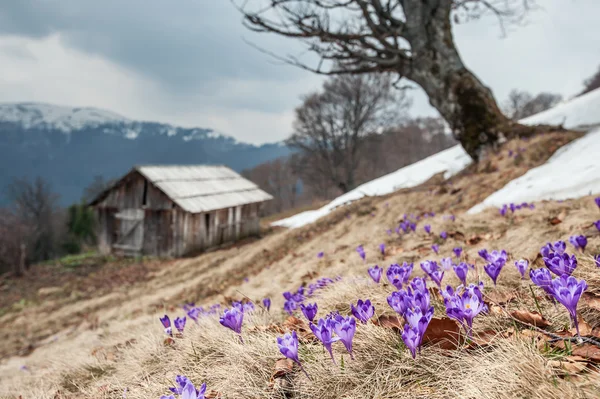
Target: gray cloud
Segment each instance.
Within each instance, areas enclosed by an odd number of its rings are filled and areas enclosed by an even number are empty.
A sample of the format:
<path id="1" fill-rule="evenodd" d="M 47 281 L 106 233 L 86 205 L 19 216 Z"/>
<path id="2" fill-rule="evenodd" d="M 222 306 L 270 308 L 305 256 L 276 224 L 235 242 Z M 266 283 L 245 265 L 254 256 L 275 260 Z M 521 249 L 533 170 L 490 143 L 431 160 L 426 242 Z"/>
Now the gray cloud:
<path id="1" fill-rule="evenodd" d="M 321 78 L 296 68 L 280 65 L 244 42 L 245 38 L 277 54 L 299 53 L 304 49 L 300 43 L 270 35 L 259 35 L 247 31 L 241 24 L 241 17 L 228 0 L 103 0 L 0 0 L 0 59 L 3 64 L 3 73 L 0 77 L 0 101 L 44 101 L 75 105 L 104 107 L 134 118 L 157 120 L 178 124 L 214 127 L 240 139 L 258 142 L 284 138 L 290 132 L 293 108 L 298 105 L 300 95 L 319 88 Z M 529 24 L 511 30 L 506 38 L 500 38 L 500 30 L 490 18 L 454 27 L 457 45 L 467 65 L 491 87 L 499 100 L 504 99 L 512 87 L 534 91 L 548 90 L 570 95 L 580 90 L 582 80 L 594 72 L 600 60 L 600 26 L 594 21 L 600 13 L 600 0 L 547 0 L 539 3 L 546 8 L 531 15 Z M 422 91 L 416 90 L 413 114 L 430 114 L 434 113 Z"/>

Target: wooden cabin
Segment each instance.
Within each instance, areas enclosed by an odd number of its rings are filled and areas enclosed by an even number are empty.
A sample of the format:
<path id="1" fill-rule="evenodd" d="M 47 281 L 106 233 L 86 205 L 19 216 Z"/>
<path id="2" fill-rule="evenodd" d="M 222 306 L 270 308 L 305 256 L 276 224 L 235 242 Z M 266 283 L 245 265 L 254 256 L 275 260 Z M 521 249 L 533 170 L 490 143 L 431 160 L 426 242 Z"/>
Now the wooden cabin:
<path id="1" fill-rule="evenodd" d="M 131 256 L 146 255 L 178 257 L 259 233 L 259 209 L 262 203 L 273 198 L 256 185 L 225 166 L 200 165 L 186 166 L 156 166 L 136 166 L 111 187 L 103 192 L 89 204 L 95 208 L 98 222 L 98 243 L 100 252 L 106 254 L 113 253 Z"/>

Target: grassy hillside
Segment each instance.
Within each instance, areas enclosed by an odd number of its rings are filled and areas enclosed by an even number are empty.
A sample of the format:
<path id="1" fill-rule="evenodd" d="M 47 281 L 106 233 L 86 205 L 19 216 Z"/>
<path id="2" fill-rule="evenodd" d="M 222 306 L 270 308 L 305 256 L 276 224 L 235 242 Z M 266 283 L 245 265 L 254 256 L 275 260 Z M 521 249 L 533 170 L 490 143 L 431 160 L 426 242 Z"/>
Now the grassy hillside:
<path id="1" fill-rule="evenodd" d="M 573 276 L 586 279 L 589 287 L 579 306 L 582 334 L 597 337 L 600 324 L 600 274 L 591 255 L 600 252 L 600 235 L 592 223 L 600 218 L 600 212 L 592 198 L 535 204 L 535 209 L 525 209 L 502 218 L 495 208 L 474 216 L 462 213 L 497 189 L 541 162 L 576 135 L 553 134 L 507 143 L 500 154 L 488 162 L 472 167 L 445 183 L 438 176 L 423 185 L 385 197 L 368 198 L 336 211 L 311 225 L 295 230 L 278 230 L 258 240 L 207 253 L 196 258 L 165 262 L 145 262 L 143 277 L 107 287 L 72 300 L 73 286 L 48 300 L 40 297 L 38 288 L 22 307 L 6 304 L 2 322 L 0 397 L 47 398 L 156 398 L 168 394 L 177 374 L 187 375 L 198 387 L 205 381 L 210 397 L 233 398 L 530 398 L 599 397 L 598 346 L 551 339 L 571 334 L 568 315 L 562 304 L 553 304 L 529 279 L 521 280 L 513 261 L 523 258 L 530 260 L 534 269 L 544 264 L 538 256 L 541 245 L 577 234 L 588 235 L 588 245 Z M 421 352 L 414 360 L 400 338 L 394 312 L 385 299 L 395 290 L 383 276 L 381 285 L 372 282 L 366 268 L 377 264 L 385 268 L 391 263 L 414 262 L 413 277 L 424 275 L 418 263 L 452 256 L 453 247 L 463 247 L 462 259 L 476 266 L 468 275 L 468 282 L 483 281 L 488 313 L 475 318 L 473 339 L 467 340 L 447 317 L 441 297 L 431 280 L 428 284 L 435 315 Z M 370 323 L 357 325 L 352 361 L 340 341 L 333 344 L 334 364 L 320 342 L 316 341 L 299 310 L 292 319 L 283 310 L 283 293 L 325 277 L 342 279 L 317 291 L 307 302 L 319 304 L 318 318 L 334 311 L 346 316 L 357 299 L 371 299 L 376 312 Z M 256 303 L 258 309 L 245 315 L 241 343 L 236 334 L 220 325 L 217 316 L 203 316 L 198 324 L 188 319 L 183 336 L 168 341 L 158 318 L 167 312 L 172 318 L 185 315 L 180 305 L 190 302 L 206 306 L 250 299 Z M 292 328 L 300 334 L 300 358 L 311 380 L 279 354 L 276 338 Z M 505 249 L 510 256 L 495 287 L 484 271 L 479 249 Z M 437 216 L 420 220 L 416 233 L 389 236 L 385 230 L 396 228 L 404 213 L 419 215 L 434 211 Z M 442 284 L 456 286 L 460 283 L 452 270 L 446 271 Z M 258 305 L 265 296 L 273 299 L 270 313 Z M 354 250 L 359 245 L 365 246 L 366 263 Z M 78 291 L 86 292 L 87 277 L 77 281 Z M 507 156 L 507 151 L 527 148 L 515 158 Z M 9 356 L 25 346 L 28 356 Z M 379 254 L 378 244 L 386 243 L 386 256 Z M 425 234 L 423 225 L 430 224 L 434 235 Z M 439 256 L 430 249 L 433 243 L 440 245 Z M 438 237 L 443 230 L 450 235 L 446 241 Z M 453 214 L 455 221 L 443 216 Z"/>

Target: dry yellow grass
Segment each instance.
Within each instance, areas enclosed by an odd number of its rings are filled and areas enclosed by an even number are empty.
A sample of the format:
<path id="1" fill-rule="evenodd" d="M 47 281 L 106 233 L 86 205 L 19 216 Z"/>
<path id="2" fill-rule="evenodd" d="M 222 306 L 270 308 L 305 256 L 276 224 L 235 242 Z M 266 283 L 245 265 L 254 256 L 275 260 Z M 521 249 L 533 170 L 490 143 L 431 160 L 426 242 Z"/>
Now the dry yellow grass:
<path id="1" fill-rule="evenodd" d="M 377 315 L 393 313 L 385 301 L 392 287 L 374 284 L 366 275 L 367 266 L 406 261 L 415 262 L 415 275 L 420 275 L 419 261 L 450 256 L 453 246 L 463 246 L 465 258 L 476 265 L 476 273 L 470 272 L 470 282 L 480 276 L 486 285 L 486 294 L 497 300 L 502 293 L 516 297 L 501 306 L 508 310 L 537 310 L 530 291 L 530 282 L 521 280 L 512 263 L 519 258 L 534 260 L 541 245 L 580 233 L 588 234 L 589 241 L 587 254 L 577 256 L 581 264 L 573 275 L 588 280 L 590 292 L 600 293 L 600 274 L 590 255 L 600 251 L 600 234 L 590 227 L 600 214 L 592 199 L 536 203 L 536 210 L 524 210 L 503 219 L 494 208 L 472 217 L 461 213 L 506 182 L 544 159 L 526 155 L 518 164 L 498 156 L 486 170 L 471 170 L 453 178 L 451 186 L 433 180 L 423 186 L 381 198 L 369 198 L 336 212 L 306 228 L 274 233 L 255 243 L 217 251 L 175 263 L 133 289 L 71 304 L 47 314 L 42 306 L 28 308 L 2 325 L 18 334 L 36 323 L 49 329 L 69 317 L 90 311 L 99 318 L 97 329 L 83 323 L 66 331 L 57 328 L 56 340 L 51 339 L 26 358 L 13 357 L 0 363 L 0 397 L 50 398 L 122 398 L 125 390 L 127 399 L 156 398 L 167 393 L 176 374 L 188 375 L 197 385 L 203 382 L 226 398 L 571 398 L 600 398 L 600 376 L 593 366 L 577 376 L 566 376 L 555 364 L 567 355 L 563 352 L 546 352 L 526 330 L 497 309 L 476 320 L 475 331 L 479 333 L 491 329 L 503 333 L 486 346 L 473 349 L 446 350 L 428 345 L 414 361 L 396 332 L 371 324 L 357 326 L 352 362 L 340 342 L 334 344 L 335 366 L 320 344 L 301 343 L 300 357 L 311 377 L 310 381 L 296 368 L 286 379 L 287 392 L 269 385 L 276 359 L 281 358 L 276 343 L 277 332 L 254 328 L 284 321 L 282 293 L 323 277 L 342 276 L 342 280 L 318 292 L 319 316 L 335 310 L 346 314 L 352 301 L 369 298 L 374 302 Z M 171 306 L 195 299 L 202 306 L 246 297 L 258 303 L 263 297 L 273 297 L 271 313 L 258 310 L 244 319 L 244 345 L 235 334 L 219 325 L 217 317 L 204 317 L 198 325 L 188 320 L 184 337 L 175 340 L 175 346 L 164 346 L 164 334 L 157 317 L 167 312 L 172 318 L 184 312 Z M 403 213 L 434 211 L 438 213 L 434 219 L 426 219 L 434 231 L 461 232 L 440 245 L 440 257 L 429 250 L 434 238 L 423 233 L 421 221 L 417 234 L 388 237 L 384 230 L 394 227 Z M 494 289 L 476 252 L 482 248 L 508 250 L 510 258 Z M 569 324 L 565 309 L 553 305 L 534 289 L 544 317 L 552 324 L 548 331 L 559 331 Z M 580 310 L 590 327 L 600 327 L 600 312 L 582 302 Z M 534 151 L 557 140 L 553 137 L 533 138 Z M 364 264 L 354 250 L 359 243 L 365 246 L 368 261 Z M 377 245 L 385 241 L 389 252 L 384 260 L 378 253 Z M 451 270 L 444 276 L 444 284 L 459 284 Z M 456 214 L 455 223 L 442 218 L 444 212 Z M 443 317 L 443 306 L 436 300 L 436 317 Z M 552 226 L 547 219 L 558 215 L 563 222 Z M 464 242 L 476 236 L 481 240 L 471 246 Z M 327 254 L 322 260 L 315 256 L 320 250 Z M 25 364 L 29 371 L 19 370 Z"/>

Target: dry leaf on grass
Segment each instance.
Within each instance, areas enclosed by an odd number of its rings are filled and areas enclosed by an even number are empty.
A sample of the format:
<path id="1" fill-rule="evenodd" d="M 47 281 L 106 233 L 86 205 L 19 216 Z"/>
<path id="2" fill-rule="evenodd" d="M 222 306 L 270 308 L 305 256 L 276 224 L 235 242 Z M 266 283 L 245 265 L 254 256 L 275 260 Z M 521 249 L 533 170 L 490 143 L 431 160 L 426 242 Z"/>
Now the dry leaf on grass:
<path id="1" fill-rule="evenodd" d="M 579 315 L 578 319 L 579 331 L 581 336 L 592 336 L 593 334 L 593 330 L 591 326 L 581 317 Z M 576 335 L 578 331 L 574 327 L 569 330 L 569 331 L 572 335 Z"/>
<path id="2" fill-rule="evenodd" d="M 577 374 L 583 372 L 587 368 L 588 364 L 586 359 L 580 356 L 568 356 L 561 360 L 552 360 L 548 361 L 548 365 L 557 371 L 559 375 L 570 374 Z"/>
<path id="3" fill-rule="evenodd" d="M 537 327 L 544 328 L 550 326 L 552 323 L 545 319 L 540 313 L 536 312 L 532 312 L 521 310 L 516 310 L 511 312 L 512 317 L 524 323 L 532 325 Z"/>
<path id="4" fill-rule="evenodd" d="M 448 233 L 448 236 L 458 241 L 465 241 L 465 236 L 462 232 L 458 231 L 452 231 Z"/>
<path id="5" fill-rule="evenodd" d="M 271 381 L 277 378 L 280 378 L 293 372 L 293 364 L 292 360 L 285 358 L 280 358 L 275 362 L 274 371 L 271 377 Z"/>
<path id="6" fill-rule="evenodd" d="M 570 343 L 569 346 L 571 350 L 571 354 L 575 356 L 580 356 L 589 360 L 596 363 L 600 363 L 600 348 L 592 344 L 586 343 L 579 345 L 575 343 Z M 561 349 L 567 349 L 567 346 L 564 341 L 558 341 L 552 345 Z"/>
<path id="7" fill-rule="evenodd" d="M 205 398 L 208 399 L 221 399 L 222 397 L 222 396 L 219 392 L 212 390 L 211 390 L 205 394 Z"/>
<path id="8" fill-rule="evenodd" d="M 317 339 L 309 328 L 306 322 L 298 318 L 293 316 L 289 316 L 284 322 L 282 326 L 285 331 L 296 331 L 300 342 L 304 343 L 308 343 L 313 342 Z"/>
<path id="9" fill-rule="evenodd" d="M 400 319 L 396 316 L 391 316 L 383 315 L 379 317 L 378 318 L 378 319 L 373 321 L 374 324 L 382 327 L 385 328 L 393 329 L 394 331 L 399 332 L 402 330 L 402 326 L 403 324 Z"/>
<path id="10" fill-rule="evenodd" d="M 583 293 L 582 298 L 586 306 L 590 308 L 595 310 L 600 311 L 600 296 L 598 296 L 591 294 L 587 293 Z"/>
<path id="11" fill-rule="evenodd" d="M 469 245 L 475 245 L 483 241 L 483 237 L 482 237 L 479 235 L 474 235 L 467 239 L 466 243 Z"/>
<path id="12" fill-rule="evenodd" d="M 435 344 L 439 344 L 440 348 L 445 349 L 454 349 L 456 348 L 460 338 L 460 328 L 457 322 L 449 318 L 433 318 L 428 326 L 423 338 L 423 343 Z"/>
<path id="13" fill-rule="evenodd" d="M 485 293 L 485 297 L 490 299 L 493 302 L 502 305 L 510 302 L 517 298 L 517 294 L 516 291 L 501 291 L 496 290 Z M 488 304 L 488 308 L 489 306 L 492 304 Z"/>

